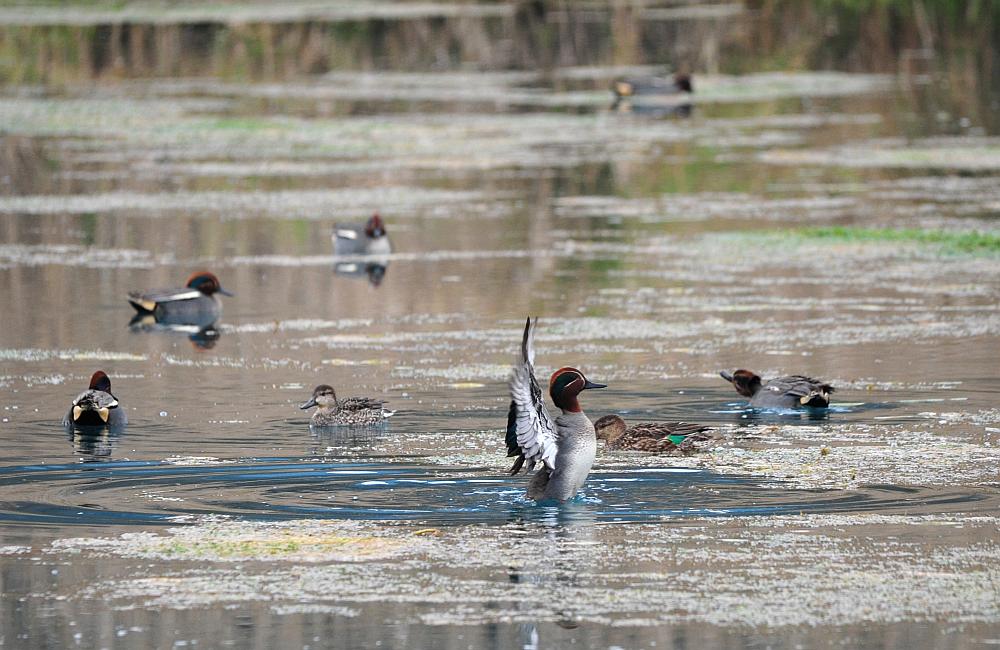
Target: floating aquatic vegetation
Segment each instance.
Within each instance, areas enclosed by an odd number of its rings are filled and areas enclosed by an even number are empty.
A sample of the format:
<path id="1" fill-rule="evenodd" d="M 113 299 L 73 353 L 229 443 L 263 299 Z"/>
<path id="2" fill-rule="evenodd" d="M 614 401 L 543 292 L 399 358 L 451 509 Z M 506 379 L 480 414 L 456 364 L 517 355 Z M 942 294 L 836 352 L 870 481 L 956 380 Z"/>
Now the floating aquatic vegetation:
<path id="1" fill-rule="evenodd" d="M 515 620 L 530 611 L 532 621 L 567 621 L 640 626 L 689 621 L 724 626 L 838 625 L 909 620 L 991 621 L 1000 616 L 996 588 L 998 549 L 967 532 L 986 532 L 996 526 L 996 517 L 947 514 L 916 516 L 854 513 L 715 520 L 694 519 L 679 527 L 633 525 L 624 539 L 607 526 L 591 526 L 584 519 L 556 534 L 551 527 L 517 523 L 496 527 L 466 526 L 421 536 L 411 527 L 335 522 L 210 522 L 172 529 L 164 535 L 128 533 L 116 537 L 59 540 L 50 546 L 48 553 L 104 555 L 168 563 L 119 580 L 108 580 L 84 588 L 74 597 L 99 598 L 118 608 L 135 602 L 176 609 L 264 601 L 276 608 L 332 608 L 346 616 L 380 602 L 414 606 L 396 614 L 428 624 L 478 625 Z M 936 533 L 920 539 L 911 533 L 904 542 L 891 533 L 899 526 Z M 185 568 L 190 560 L 213 563 L 204 568 Z"/>
<path id="2" fill-rule="evenodd" d="M 815 238 L 823 240 L 852 242 L 857 241 L 888 242 L 930 244 L 946 250 L 965 252 L 1000 252 L 1000 234 L 985 232 L 963 232 L 933 231 L 910 229 L 883 229 L 838 226 L 834 227 L 813 228 L 797 231 L 795 234 L 808 238 Z"/>
<path id="3" fill-rule="evenodd" d="M 332 214 L 342 214 L 345 210 L 361 214 L 369 212 L 374 204 L 386 210 L 418 210 L 424 207 L 432 208 L 443 203 L 461 203 L 485 199 L 477 192 L 398 187 L 392 188 L 385 187 L 374 190 L 348 188 L 332 190 L 225 192 L 217 191 L 149 194 L 129 193 L 0 197 L 0 213 L 45 214 L 78 213 L 111 213 L 124 211 L 154 215 L 159 213 L 181 211 L 194 214 L 225 214 L 227 218 L 234 219 L 263 214 L 274 217 L 302 219 L 329 219 Z M 114 261 L 120 260 L 123 254 L 127 256 L 130 251 L 112 251 L 108 253 L 93 252 L 93 255 L 111 255 Z M 13 248 L 11 257 L 21 249 Z"/>
<path id="4" fill-rule="evenodd" d="M 147 361 L 149 356 L 124 352 L 117 352 L 101 350 L 86 350 L 70 349 L 60 350 L 27 348 L 29 349 L 0 349 L 0 360 L 10 361 L 31 362 L 47 361 L 53 359 L 68 361 Z"/>
<path id="5" fill-rule="evenodd" d="M 175 260 L 172 254 L 153 255 L 150 251 L 142 250 L 89 247 L 74 245 L 42 245 L 4 244 L 0 247 L 0 269 L 25 266 L 65 265 L 95 268 L 151 268 L 158 264 L 169 264 Z"/>
<path id="6" fill-rule="evenodd" d="M 912 141 L 900 139 L 875 140 L 865 143 L 852 143 L 828 149 L 770 150 L 758 154 L 758 159 L 767 163 L 787 165 L 816 165 L 863 168 L 945 169 L 949 170 L 994 171 L 1000 169 L 1000 139 L 968 136 L 961 138 L 930 138 Z"/>
<path id="7" fill-rule="evenodd" d="M 714 219 L 820 220 L 833 219 L 856 213 L 861 203 L 856 197 L 822 196 L 764 199 L 743 194 L 714 192 L 686 195 L 666 194 L 654 199 L 627 199 L 604 196 L 575 196 L 558 198 L 555 202 L 557 212 L 560 216 L 586 218 L 616 216 L 621 217 L 637 217 L 644 223 L 662 223 L 676 221 L 704 221 Z"/>
<path id="8" fill-rule="evenodd" d="M 162 461 L 167 464 L 182 466 L 210 466 L 235 463 L 236 461 L 229 459 L 221 459 L 211 456 L 169 456 Z"/>

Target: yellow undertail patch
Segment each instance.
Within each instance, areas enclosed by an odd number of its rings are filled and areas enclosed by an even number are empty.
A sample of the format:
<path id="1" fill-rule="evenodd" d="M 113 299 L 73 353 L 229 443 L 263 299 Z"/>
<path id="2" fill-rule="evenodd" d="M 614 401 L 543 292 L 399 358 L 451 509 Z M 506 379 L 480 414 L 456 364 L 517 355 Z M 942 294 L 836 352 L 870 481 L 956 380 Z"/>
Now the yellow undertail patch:
<path id="1" fill-rule="evenodd" d="M 616 93 L 621 96 L 628 96 L 632 95 L 633 90 L 632 85 L 626 82 L 616 82 L 615 87 Z"/>

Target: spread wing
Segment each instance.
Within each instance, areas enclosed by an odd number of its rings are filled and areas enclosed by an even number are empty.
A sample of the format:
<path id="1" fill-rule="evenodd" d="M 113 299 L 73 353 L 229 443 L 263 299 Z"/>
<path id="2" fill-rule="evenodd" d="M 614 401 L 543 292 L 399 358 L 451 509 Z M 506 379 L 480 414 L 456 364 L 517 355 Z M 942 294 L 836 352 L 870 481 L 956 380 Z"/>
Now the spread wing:
<path id="1" fill-rule="evenodd" d="M 512 403 L 509 415 L 507 440 L 509 455 L 516 453 L 523 455 L 530 471 L 537 462 L 541 462 L 549 468 L 554 470 L 554 461 L 556 454 L 556 427 L 545 407 L 541 390 L 535 377 L 533 368 L 534 354 L 533 342 L 535 325 L 529 317 L 526 323 L 523 336 L 520 356 L 513 368 L 509 384 Z"/>

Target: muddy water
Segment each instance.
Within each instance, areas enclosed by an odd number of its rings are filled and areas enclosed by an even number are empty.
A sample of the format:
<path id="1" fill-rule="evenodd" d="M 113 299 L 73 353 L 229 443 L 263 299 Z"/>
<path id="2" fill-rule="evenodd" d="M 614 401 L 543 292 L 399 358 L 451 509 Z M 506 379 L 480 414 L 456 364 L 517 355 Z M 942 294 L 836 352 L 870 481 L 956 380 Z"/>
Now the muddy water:
<path id="1" fill-rule="evenodd" d="M 0 580 L 0 642 L 11 647 L 281 646 L 632 647 L 731 645 L 901 647 L 978 647 L 1000 636 L 998 526 L 1000 298 L 1000 167 L 987 96 L 951 97 L 932 77 L 812 71 L 698 75 L 694 109 L 686 119 L 655 104 L 612 113 L 604 87 L 615 74 L 656 69 L 589 64 L 475 73 L 414 58 L 410 72 L 357 71 L 356 65 L 308 76 L 298 69 L 257 81 L 183 77 L 130 67 L 127 80 L 78 76 L 49 86 L 9 84 L 0 94 L 0 284 L 7 307 L 0 315 Z M 539 316 L 538 371 L 574 364 L 610 388 L 584 395 L 588 414 L 620 413 L 629 420 L 687 419 L 717 426 L 721 437 L 686 458 L 603 452 L 579 499 L 561 508 L 532 505 L 502 455 L 506 376 L 527 314 Z M 212 269 L 235 294 L 210 330 L 130 326 L 129 290 L 174 285 L 199 268 Z M 817 413 L 751 412 L 716 372 L 743 366 L 762 372 L 815 374 L 835 384 L 835 408 Z M 311 431 L 300 404 L 318 383 L 387 401 L 397 412 L 385 428 L 363 431 Z M 58 421 L 97 368 L 107 370 L 130 422 L 124 431 L 65 432 Z M 386 221 L 395 252 L 380 260 L 334 258 L 332 224 L 362 220 L 376 209 Z M 424 15 L 399 15 L 385 6 L 374 16 L 309 15 L 309 25 L 375 19 L 392 40 L 420 30 Z M 707 18 L 652 14 L 638 21 L 697 21 L 699 33 L 727 38 L 739 14 Z M 486 44 L 509 14 L 486 10 L 447 20 L 481 21 Z M 5 19 L 40 29 L 55 18 L 28 12 Z"/>

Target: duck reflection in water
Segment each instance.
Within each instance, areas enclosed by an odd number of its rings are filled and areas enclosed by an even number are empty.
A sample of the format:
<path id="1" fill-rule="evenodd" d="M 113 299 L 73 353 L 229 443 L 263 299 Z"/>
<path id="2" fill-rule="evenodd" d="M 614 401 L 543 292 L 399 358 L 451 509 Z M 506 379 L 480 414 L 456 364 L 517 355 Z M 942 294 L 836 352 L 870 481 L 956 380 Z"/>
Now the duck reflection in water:
<path id="1" fill-rule="evenodd" d="M 386 225 L 377 211 L 364 223 L 335 225 L 332 238 L 335 257 L 358 258 L 339 260 L 334 264 L 334 272 L 340 276 L 356 278 L 366 277 L 372 286 L 378 287 L 384 278 L 388 265 L 388 257 L 392 251 L 391 243 L 387 234 Z"/>
<path id="2" fill-rule="evenodd" d="M 79 456 L 81 461 L 86 463 L 101 462 L 107 462 L 113 459 L 113 453 L 124 430 L 124 426 L 115 428 L 107 427 L 81 426 L 72 426 L 68 432 L 68 437 L 73 447 L 74 453 Z"/>
<path id="3" fill-rule="evenodd" d="M 322 456 L 333 450 L 343 451 L 360 449 L 367 450 L 375 443 L 388 435 L 388 428 L 384 426 L 354 427 L 332 426 L 310 426 L 310 432 L 315 445 L 312 450 L 313 456 Z"/>
<path id="4" fill-rule="evenodd" d="M 366 278 L 372 286 L 376 287 L 380 286 L 386 274 L 388 265 L 388 260 L 383 261 L 350 261 L 338 262 L 334 264 L 334 272 L 337 276 L 359 279 Z"/>
<path id="5" fill-rule="evenodd" d="M 150 315 L 137 314 L 129 321 L 129 327 L 132 332 L 153 333 L 179 335 L 186 335 L 196 350 L 212 350 L 221 336 L 221 333 L 214 322 L 205 326 L 193 325 L 159 323 Z"/>
<path id="6" fill-rule="evenodd" d="M 521 524 L 522 539 L 545 549 L 544 553 L 530 564 L 508 568 L 508 579 L 511 584 L 522 585 L 534 596 L 517 599 L 527 611 L 538 613 L 538 593 L 550 609 L 544 621 L 526 621 L 520 625 L 521 646 L 526 649 L 543 647 L 539 625 L 544 622 L 553 622 L 563 629 L 574 629 L 580 626 L 581 613 L 575 608 L 573 599 L 558 598 L 560 593 L 589 589 L 586 577 L 591 569 L 588 552 L 597 542 L 594 538 L 598 530 L 595 516 L 589 505 L 576 502 L 570 502 L 555 506 L 532 506 L 512 511 L 511 523 Z M 541 520 L 534 519 L 535 514 L 545 514 Z M 525 516 L 531 517 L 532 521 L 526 521 Z"/>

